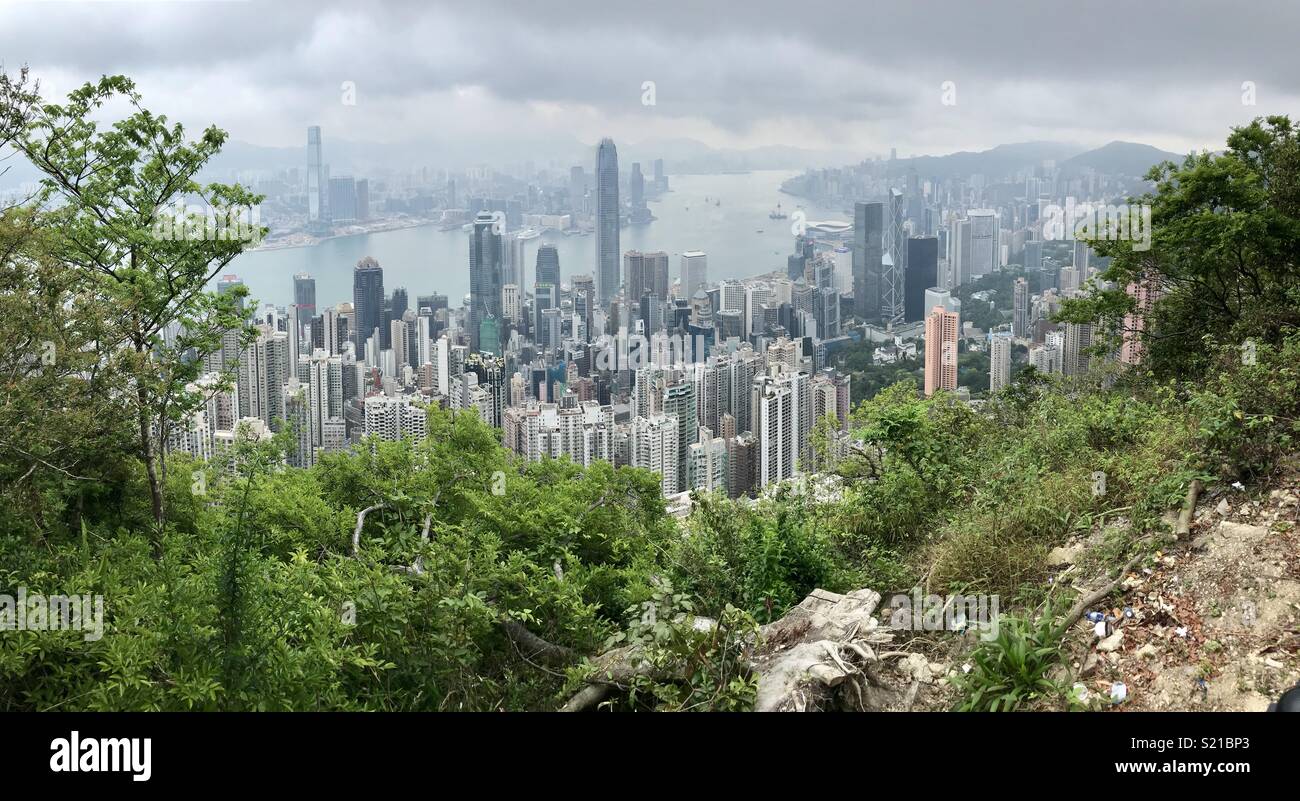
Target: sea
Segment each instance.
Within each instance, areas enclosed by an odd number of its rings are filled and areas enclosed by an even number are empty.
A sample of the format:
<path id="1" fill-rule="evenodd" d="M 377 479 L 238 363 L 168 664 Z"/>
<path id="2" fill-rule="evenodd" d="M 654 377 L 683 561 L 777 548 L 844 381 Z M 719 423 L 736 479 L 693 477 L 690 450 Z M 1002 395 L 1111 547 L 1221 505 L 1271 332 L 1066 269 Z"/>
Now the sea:
<path id="1" fill-rule="evenodd" d="M 699 249 L 707 254 L 708 280 L 738 279 L 786 269 L 786 258 L 794 249 L 796 210 L 801 209 L 806 221 L 852 221 L 846 210 L 826 208 L 779 191 L 783 182 L 797 173 L 786 171 L 758 171 L 743 173 L 670 175 L 670 191 L 647 203 L 656 220 L 620 229 L 620 250 L 664 251 L 669 254 L 672 279 L 679 278 L 680 253 Z M 385 292 L 404 286 L 413 304 L 418 295 L 446 294 L 454 308 L 469 291 L 469 235 L 458 227 L 448 231 L 432 225 L 328 239 L 310 246 L 245 252 L 235 259 L 222 274 L 236 274 L 249 288 L 250 296 L 260 304 L 286 305 L 293 302 L 293 275 L 304 272 L 316 278 L 317 308 L 352 300 L 352 271 L 362 257 L 373 256 L 384 270 Z M 536 249 L 543 244 L 555 244 L 559 255 L 562 283 L 575 274 L 595 275 L 595 235 L 566 235 L 552 230 L 526 242 L 524 287 L 532 286 Z M 769 219 L 778 203 L 789 219 Z"/>

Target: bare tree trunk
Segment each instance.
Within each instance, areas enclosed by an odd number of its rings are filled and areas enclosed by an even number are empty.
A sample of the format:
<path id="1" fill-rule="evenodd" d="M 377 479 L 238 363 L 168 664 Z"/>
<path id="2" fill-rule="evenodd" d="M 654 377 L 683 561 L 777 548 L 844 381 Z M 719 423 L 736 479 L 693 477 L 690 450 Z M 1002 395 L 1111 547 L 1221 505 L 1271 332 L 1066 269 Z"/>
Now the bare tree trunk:
<path id="1" fill-rule="evenodd" d="M 143 386 L 139 386 L 137 392 L 139 407 L 138 416 L 142 460 L 145 466 L 150 488 L 152 512 L 155 524 L 152 539 L 152 549 L 155 560 L 161 560 L 164 522 L 163 492 L 157 470 L 156 459 L 153 447 L 151 427 L 146 407 L 147 393 Z"/>

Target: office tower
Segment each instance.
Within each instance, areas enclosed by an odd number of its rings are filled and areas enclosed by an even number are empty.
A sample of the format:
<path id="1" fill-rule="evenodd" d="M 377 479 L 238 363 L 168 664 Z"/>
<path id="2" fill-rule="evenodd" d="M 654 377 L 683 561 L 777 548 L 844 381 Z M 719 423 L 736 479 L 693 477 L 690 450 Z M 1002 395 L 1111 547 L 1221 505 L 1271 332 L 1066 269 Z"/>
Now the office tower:
<path id="1" fill-rule="evenodd" d="M 526 270 L 525 259 L 525 247 L 526 241 L 517 234 L 508 234 L 502 237 L 503 252 L 501 278 L 503 284 L 513 283 L 517 284 L 524 280 L 523 276 Z"/>
<path id="2" fill-rule="evenodd" d="M 350 176 L 342 175 L 329 177 L 329 217 L 332 222 L 353 222 L 357 221 L 356 210 L 356 188 L 354 179 Z"/>
<path id="3" fill-rule="evenodd" d="M 650 291 L 659 302 L 667 302 L 669 295 L 670 284 L 669 271 L 669 258 L 668 253 L 661 251 L 643 253 L 646 287 L 646 291 Z"/>
<path id="4" fill-rule="evenodd" d="M 368 179 L 360 179 L 355 182 L 355 216 L 358 221 L 364 221 L 368 220 L 370 216 L 369 193 Z"/>
<path id="5" fill-rule="evenodd" d="M 833 339 L 841 336 L 840 305 L 840 295 L 838 291 L 832 288 L 818 289 L 814 294 L 814 316 L 817 321 L 817 337 L 823 340 Z"/>
<path id="6" fill-rule="evenodd" d="M 1024 260 L 1024 266 L 1026 271 L 1037 271 L 1042 269 L 1042 241 L 1032 240 L 1025 243 Z"/>
<path id="7" fill-rule="evenodd" d="M 699 428 L 699 441 L 691 444 L 688 449 L 688 464 L 686 489 L 707 492 L 727 492 L 728 484 L 727 443 L 722 437 L 714 437 L 709 428 Z"/>
<path id="8" fill-rule="evenodd" d="M 975 209 L 968 212 L 968 217 L 970 224 L 970 261 L 967 278 L 973 281 L 985 275 L 998 271 L 1000 263 L 999 225 L 995 211 L 988 209 Z"/>
<path id="9" fill-rule="evenodd" d="M 951 223 L 951 230 L 949 240 L 949 266 L 945 281 L 938 283 L 941 288 L 954 289 L 971 281 L 971 269 L 972 228 L 970 219 L 954 218 Z"/>
<path id="10" fill-rule="evenodd" d="M 341 325 L 346 326 L 336 306 L 325 308 L 320 316 L 322 331 L 320 347 L 324 348 L 330 355 L 338 355 L 342 353 L 345 339 L 341 330 Z"/>
<path id="11" fill-rule="evenodd" d="M 534 340 L 541 348 L 549 348 L 558 346 L 559 342 L 549 342 L 549 326 L 543 317 L 548 310 L 559 310 L 559 288 L 556 284 L 539 284 L 535 286 L 534 293 L 532 326 Z"/>
<path id="12" fill-rule="evenodd" d="M 502 239 L 500 233 L 494 230 L 495 219 L 492 213 L 484 211 L 478 214 L 473 224 L 470 241 L 470 305 L 467 316 L 471 352 L 479 352 L 484 349 L 481 339 L 485 321 L 490 318 L 494 321 L 502 316 L 501 302 L 502 272 Z"/>
<path id="13" fill-rule="evenodd" d="M 1012 351 L 1012 337 L 1005 332 L 992 334 L 990 341 L 990 392 L 997 392 L 1010 384 L 1011 361 Z"/>
<path id="14" fill-rule="evenodd" d="M 828 254 L 822 254 L 807 260 L 804 277 L 807 284 L 815 289 L 834 288 L 835 284 L 834 268 L 835 264 L 832 256 Z"/>
<path id="15" fill-rule="evenodd" d="M 548 349 L 558 350 L 562 342 L 563 310 L 557 307 L 544 309 L 541 313 L 537 332 L 538 342 Z"/>
<path id="16" fill-rule="evenodd" d="M 619 178 L 616 148 L 612 140 L 605 137 L 598 147 L 596 171 L 596 279 L 598 296 L 601 307 L 606 307 L 618 291 L 620 266 L 619 227 L 620 221 Z"/>
<path id="17" fill-rule="evenodd" d="M 392 320 L 401 320 L 409 309 L 409 295 L 407 291 L 404 287 L 398 287 L 393 290 L 387 302 L 386 309 L 388 314 L 388 318 Z"/>
<path id="18" fill-rule="evenodd" d="M 1072 323 L 1068 322 L 1064 324 L 1062 354 L 1062 374 L 1067 375 L 1081 375 L 1088 371 L 1090 363 L 1090 354 L 1088 349 L 1092 346 L 1093 329 L 1090 323 Z"/>
<path id="19" fill-rule="evenodd" d="M 698 291 L 703 289 L 708 285 L 707 262 L 706 254 L 702 251 L 686 251 L 681 254 L 680 262 L 681 297 L 690 298 Z"/>
<path id="20" fill-rule="evenodd" d="M 521 319 L 521 301 L 519 288 L 518 284 L 508 283 L 502 286 L 502 307 L 504 320 L 513 323 L 518 323 Z"/>
<path id="21" fill-rule="evenodd" d="M 919 322 L 925 317 L 925 291 L 938 284 L 938 240 L 934 237 L 912 237 L 907 240 L 907 270 L 904 283 L 905 322 Z"/>
<path id="22" fill-rule="evenodd" d="M 572 276 L 574 314 L 582 320 L 585 340 L 590 340 L 592 335 L 593 315 L 596 308 L 596 300 L 594 279 L 588 274 Z"/>
<path id="23" fill-rule="evenodd" d="M 759 488 L 794 477 L 800 441 L 799 387 L 796 379 L 802 374 L 781 373 L 776 375 L 763 375 L 754 379 L 751 398 L 752 430 L 758 445 L 755 486 Z"/>
<path id="24" fill-rule="evenodd" d="M 315 279 L 306 273 L 298 273 L 293 276 L 294 288 L 294 304 L 298 311 L 299 322 L 309 320 L 316 315 L 316 288 Z"/>
<path id="25" fill-rule="evenodd" d="M 646 272 L 646 265 L 644 256 L 641 252 L 633 250 L 624 254 L 623 286 L 625 297 L 632 301 L 639 301 L 643 294 L 648 291 L 647 286 L 648 282 Z"/>
<path id="26" fill-rule="evenodd" d="M 1029 334 L 1029 295 L 1028 284 L 1025 278 L 1019 276 L 1013 283 L 1012 326 L 1012 335 L 1017 338 L 1027 338 Z"/>
<path id="27" fill-rule="evenodd" d="M 759 318 L 759 308 L 770 300 L 772 295 L 771 287 L 764 283 L 744 287 L 743 326 L 745 338 L 754 333 L 762 333 L 755 328 L 756 322 Z"/>
<path id="28" fill-rule="evenodd" d="M 318 227 L 325 218 L 327 188 L 324 179 L 324 169 L 321 150 L 321 130 L 319 126 L 312 126 L 308 129 L 308 156 L 307 181 L 308 217 L 309 227 Z"/>
<path id="29" fill-rule="evenodd" d="M 660 475 L 662 492 L 666 496 L 677 493 L 679 484 L 678 463 L 678 443 L 679 421 L 662 413 L 648 418 L 635 417 L 631 423 L 629 448 L 631 466 L 650 470 Z"/>
<path id="30" fill-rule="evenodd" d="M 955 391 L 957 387 L 957 364 L 958 316 L 955 312 L 947 311 L 941 306 L 935 306 L 926 318 L 925 333 L 925 396 L 929 397 L 939 390 Z"/>
<path id="31" fill-rule="evenodd" d="M 543 244 L 537 249 L 535 268 L 535 284 L 551 284 L 557 287 L 561 285 L 560 265 L 557 248 L 551 244 Z M 519 276 L 521 283 L 523 276 Z"/>
<path id="32" fill-rule="evenodd" d="M 389 322 L 390 332 L 390 348 L 392 352 L 395 365 L 393 376 L 399 378 L 402 374 L 402 366 L 411 364 L 413 352 L 413 338 L 409 336 L 409 329 L 406 321 L 401 319 L 394 319 Z"/>
<path id="33" fill-rule="evenodd" d="M 904 296 L 904 285 L 907 261 L 905 218 L 905 197 L 898 189 L 890 189 L 890 220 L 886 231 L 885 248 L 888 261 L 882 260 L 881 301 L 881 318 L 886 324 L 895 325 L 903 322 L 905 317 Z"/>
<path id="34" fill-rule="evenodd" d="M 694 380 L 690 378 L 683 378 L 665 385 L 663 399 L 663 413 L 673 418 L 677 421 L 679 431 L 677 439 L 678 446 L 677 475 L 683 481 L 686 476 L 688 449 L 691 442 L 697 439 L 698 422 Z M 677 491 L 682 489 L 679 483 Z"/>
<path id="35" fill-rule="evenodd" d="M 1073 247 L 1073 266 L 1077 273 L 1080 284 L 1084 283 L 1091 277 L 1090 270 L 1090 248 L 1088 242 L 1080 239 L 1075 239 Z"/>
<path id="36" fill-rule="evenodd" d="M 383 285 L 383 270 L 373 257 L 368 256 L 359 260 L 354 270 L 353 291 L 353 319 L 355 327 L 353 331 L 353 340 L 359 359 L 365 352 L 366 341 L 382 327 L 385 316 L 386 298 Z"/>
<path id="37" fill-rule="evenodd" d="M 855 308 L 857 316 L 865 321 L 877 321 L 881 315 L 882 244 L 883 203 L 856 202 L 855 207 L 855 222 L 852 255 L 853 261 L 852 266 Z"/>

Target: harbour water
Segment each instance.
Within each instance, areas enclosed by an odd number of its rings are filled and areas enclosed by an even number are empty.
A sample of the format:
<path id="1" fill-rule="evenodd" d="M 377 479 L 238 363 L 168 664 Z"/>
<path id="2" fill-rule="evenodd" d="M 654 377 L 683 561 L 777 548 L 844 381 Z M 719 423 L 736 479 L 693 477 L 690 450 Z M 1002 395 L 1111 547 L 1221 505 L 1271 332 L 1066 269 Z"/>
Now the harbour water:
<path id="1" fill-rule="evenodd" d="M 620 250 L 667 251 L 673 280 L 679 276 L 680 252 L 699 249 L 707 253 L 709 280 L 741 278 L 785 268 L 787 255 L 793 251 L 792 219 L 769 219 L 778 202 L 788 215 L 802 205 L 808 221 L 849 220 L 843 209 L 826 209 L 780 192 L 781 183 L 795 173 L 787 171 L 762 171 L 750 173 L 670 176 L 672 191 L 648 204 L 657 220 L 621 229 Z M 414 228 L 330 239 L 312 246 L 252 252 L 239 256 L 225 272 L 239 275 L 259 303 L 286 304 L 292 302 L 292 275 L 304 272 L 316 278 L 318 307 L 352 300 L 352 269 L 363 256 L 373 256 L 384 269 L 385 291 L 405 286 L 413 304 L 417 295 L 445 293 L 455 307 L 469 290 L 468 235 L 459 228 L 445 231 L 433 224 Z M 525 243 L 525 287 L 532 284 L 536 250 L 543 243 L 555 244 L 559 255 L 562 281 L 575 274 L 594 274 L 595 236 L 548 232 Z"/>

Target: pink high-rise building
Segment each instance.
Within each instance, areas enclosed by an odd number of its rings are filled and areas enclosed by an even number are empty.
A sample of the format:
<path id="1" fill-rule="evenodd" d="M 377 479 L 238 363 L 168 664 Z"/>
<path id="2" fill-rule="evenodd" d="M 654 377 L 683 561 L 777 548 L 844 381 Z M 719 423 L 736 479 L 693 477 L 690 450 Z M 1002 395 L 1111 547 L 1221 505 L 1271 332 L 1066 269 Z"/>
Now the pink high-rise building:
<path id="1" fill-rule="evenodd" d="M 1147 317 L 1160 296 L 1160 288 L 1153 276 L 1144 276 L 1137 281 L 1129 284 L 1125 291 L 1136 300 L 1136 311 L 1125 316 L 1123 323 L 1122 342 L 1120 356 L 1121 364 L 1136 365 L 1143 359 L 1143 334 Z"/>
<path id="2" fill-rule="evenodd" d="M 957 386 L 957 347 L 959 316 L 956 312 L 946 311 L 943 306 L 935 306 L 927 317 L 925 324 L 925 396 L 930 397 L 938 390 L 956 391 Z"/>

